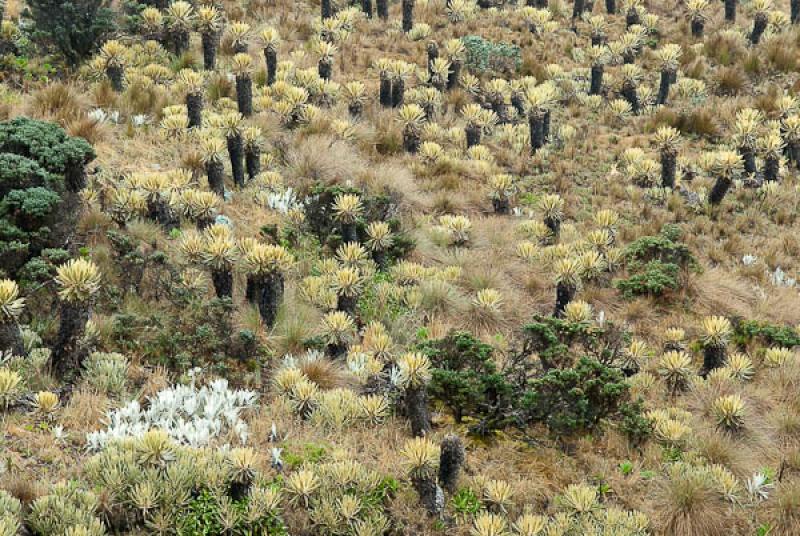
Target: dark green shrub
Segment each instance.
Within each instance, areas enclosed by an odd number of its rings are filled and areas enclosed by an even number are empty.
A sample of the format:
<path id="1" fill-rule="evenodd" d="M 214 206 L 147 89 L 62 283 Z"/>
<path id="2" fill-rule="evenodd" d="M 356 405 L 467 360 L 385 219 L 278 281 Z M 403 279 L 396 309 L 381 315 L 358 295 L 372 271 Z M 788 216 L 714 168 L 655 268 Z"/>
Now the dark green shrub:
<path id="1" fill-rule="evenodd" d="M 177 532 L 178 536 L 214 536 L 228 533 L 221 525 L 221 518 L 223 514 L 219 499 L 209 491 L 204 490 L 197 497 L 192 499 L 186 508 L 176 519 Z M 282 521 L 277 517 L 270 515 L 266 515 L 254 521 L 250 521 L 246 516 L 248 509 L 248 497 L 240 501 L 233 501 L 230 506 L 238 515 L 236 526 L 232 532 L 236 534 L 248 534 L 268 536 L 284 536 L 288 533 Z"/>
<path id="2" fill-rule="evenodd" d="M 563 369 L 552 369 L 543 376 L 530 382 L 528 391 L 524 396 L 521 404 L 527 421 L 544 423 L 553 434 L 560 437 L 573 435 L 580 432 L 590 432 L 598 426 L 601 420 L 617 414 L 621 404 L 628 396 L 628 388 L 621 370 L 607 366 L 587 357 L 582 357 L 574 367 Z"/>
<path id="3" fill-rule="evenodd" d="M 45 250 L 60 246 L 73 230 L 78 210 L 78 191 L 83 187 L 86 164 L 95 157 L 91 146 L 83 139 L 69 137 L 59 125 L 23 118 L 19 118 L 0 124 L 0 271 L 13 278 L 22 266 Z M 39 271 L 35 266 L 30 266 L 33 272 Z"/>
<path id="4" fill-rule="evenodd" d="M 428 392 L 432 398 L 441 402 L 448 408 L 457 422 L 461 422 L 465 416 L 477 419 L 487 431 L 501 427 L 509 416 L 508 409 L 511 405 L 512 387 L 498 369 L 493 359 L 493 348 L 465 332 L 454 332 L 443 339 L 427 342 L 419 346 L 418 350 L 428 355 L 433 367 Z"/>
<path id="5" fill-rule="evenodd" d="M 116 26 L 114 19 L 114 13 L 108 0 L 29 0 L 22 17 L 30 20 L 30 28 L 29 32 L 31 40 L 47 51 L 54 51 L 60 54 L 69 66 L 75 67 L 99 49 L 107 38 L 115 32 Z"/>
<path id="6" fill-rule="evenodd" d="M 734 322 L 734 332 L 733 341 L 742 346 L 746 345 L 754 340 L 758 339 L 764 344 L 772 346 L 778 346 L 792 348 L 796 346 L 800 346 L 800 335 L 795 328 L 788 326 L 779 326 L 765 321 L 745 320 L 738 322 Z"/>
<path id="7" fill-rule="evenodd" d="M 606 322 L 601 326 L 584 323 L 575 323 L 554 317 L 535 315 L 531 322 L 523 327 L 523 346 L 522 353 L 526 355 L 538 354 L 543 369 L 570 367 L 577 355 L 587 355 L 602 363 L 607 364 L 614 362 L 629 342 L 629 335 L 611 322 Z"/>
<path id="8" fill-rule="evenodd" d="M 397 201 L 388 195 L 367 195 L 357 188 L 337 186 L 316 185 L 310 191 L 303 201 L 306 217 L 306 224 L 309 230 L 319 239 L 320 243 L 333 250 L 341 244 L 342 240 L 339 226 L 334 217 L 334 205 L 336 197 L 341 194 L 355 194 L 360 196 L 364 207 L 363 213 L 356 223 L 356 231 L 359 243 L 365 243 L 368 238 L 366 228 L 369 223 L 375 221 L 383 221 L 388 223 L 393 235 L 393 243 L 385 253 L 390 262 L 406 257 L 413 248 L 414 243 L 410 236 L 402 231 L 400 221 L 393 216 L 397 213 Z"/>
<path id="9" fill-rule="evenodd" d="M 96 157 L 90 144 L 85 139 L 68 136 L 64 130 L 56 124 L 20 117 L 7 122 L 0 123 L 0 153 L 9 153 L 19 155 L 34 161 L 45 171 L 59 176 L 64 180 L 69 191 L 77 192 L 84 186 L 85 166 Z"/>
<path id="10" fill-rule="evenodd" d="M 504 74 L 510 74 L 518 70 L 521 65 L 521 50 L 518 46 L 500 42 L 496 43 L 476 35 L 471 35 L 460 38 L 466 49 L 466 59 L 465 64 L 468 69 L 477 75 L 489 73 Z"/>
<path id="11" fill-rule="evenodd" d="M 19 279 L 24 286 L 35 285 L 42 285 L 52 280 L 56 273 L 56 268 L 67 261 L 71 258 L 70 253 L 63 249 L 52 248 L 42 250 L 39 256 L 34 258 L 29 261 L 19 270 L 18 275 Z"/>
<path id="12" fill-rule="evenodd" d="M 643 295 L 657 296 L 661 296 L 667 292 L 677 290 L 680 286 L 678 278 L 679 270 L 677 265 L 670 263 L 664 263 L 657 260 L 653 260 L 640 267 L 636 267 L 637 272 L 626 279 L 619 280 L 614 283 L 617 289 L 621 291 L 626 298 Z"/>
<path id="13" fill-rule="evenodd" d="M 653 433 L 653 429 L 651 421 L 644 416 L 644 408 L 642 400 L 637 400 L 639 401 L 621 404 L 619 412 L 620 416 L 619 428 L 621 432 L 625 435 L 632 447 L 637 448 L 643 444 Z"/>
<path id="14" fill-rule="evenodd" d="M 676 225 L 665 225 L 658 235 L 642 237 L 631 243 L 625 250 L 625 258 L 629 275 L 627 279 L 621 279 L 614 282 L 615 287 L 621 291 L 626 298 L 643 295 L 662 296 L 668 292 L 677 290 L 684 285 L 688 271 L 697 268 L 697 261 L 687 246 L 681 242 L 681 231 Z"/>

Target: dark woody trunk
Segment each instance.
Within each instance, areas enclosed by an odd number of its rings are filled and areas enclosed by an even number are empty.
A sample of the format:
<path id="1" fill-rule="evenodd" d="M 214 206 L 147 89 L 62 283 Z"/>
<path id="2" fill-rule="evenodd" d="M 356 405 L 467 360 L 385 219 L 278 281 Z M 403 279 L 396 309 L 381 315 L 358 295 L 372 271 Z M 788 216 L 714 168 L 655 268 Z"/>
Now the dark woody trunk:
<path id="1" fill-rule="evenodd" d="M 277 61 L 277 51 L 269 47 L 264 49 L 267 78 L 266 82 L 267 86 L 272 86 L 275 82 L 276 77 Z"/>
<path id="2" fill-rule="evenodd" d="M 756 172 L 755 151 L 750 147 L 739 147 L 739 153 L 743 160 L 744 166 L 744 170 L 746 174 L 753 174 Z"/>
<path id="3" fill-rule="evenodd" d="M 419 437 L 429 435 L 432 429 L 430 416 L 427 399 L 427 394 L 425 386 L 411 387 L 406 389 L 405 396 L 406 413 L 410 423 L 413 437 Z"/>
<path id="4" fill-rule="evenodd" d="M 60 323 L 56 343 L 53 348 L 52 359 L 53 370 L 58 377 L 66 379 L 79 374 L 82 367 L 82 363 L 86 353 L 85 349 L 81 348 L 80 342 L 85 332 L 85 328 L 89 318 L 89 308 L 87 304 L 81 303 L 74 304 L 66 301 L 61 303 L 60 310 Z"/>
<path id="5" fill-rule="evenodd" d="M 640 111 L 640 107 L 636 85 L 627 82 L 623 84 L 621 94 L 626 101 L 630 104 L 633 115 L 638 115 Z"/>
<path id="6" fill-rule="evenodd" d="M 205 167 L 209 185 L 209 189 L 224 199 L 224 164 L 218 160 L 211 160 L 205 163 Z"/>
<path id="7" fill-rule="evenodd" d="M 404 99 L 404 80 L 401 78 L 395 78 L 392 83 L 392 107 L 396 108 L 402 106 Z"/>
<path id="8" fill-rule="evenodd" d="M 226 137 L 228 151 L 231 163 L 232 171 L 234 182 L 238 187 L 244 186 L 245 176 L 243 161 L 243 143 L 241 135 L 237 133 L 236 135 Z"/>
<path id="9" fill-rule="evenodd" d="M 550 140 L 551 112 L 549 109 L 544 112 L 542 119 L 542 140 L 546 145 Z"/>
<path id="10" fill-rule="evenodd" d="M 14 320 L 8 320 L 5 322 L 0 323 L 0 353 L 11 350 L 11 355 L 23 357 L 26 355 L 21 331 L 18 323 Z"/>
<path id="11" fill-rule="evenodd" d="M 523 95 L 519 92 L 514 92 L 511 96 L 511 103 L 514 108 L 519 116 L 524 116 L 525 112 L 524 99 Z"/>
<path id="12" fill-rule="evenodd" d="M 211 71 L 215 70 L 216 59 L 219 41 L 219 32 L 213 31 L 206 31 L 201 34 L 201 39 L 203 58 L 204 70 Z"/>
<path id="13" fill-rule="evenodd" d="M 557 284 L 556 295 L 556 300 L 554 312 L 554 316 L 557 318 L 563 318 L 566 307 L 574 298 L 576 291 L 575 287 L 562 282 Z"/>
<path id="14" fill-rule="evenodd" d="M 715 369 L 723 366 L 726 359 L 726 350 L 725 346 L 709 345 L 704 348 L 704 358 L 702 370 L 702 374 L 704 377 L 710 372 Z"/>
<path id="15" fill-rule="evenodd" d="M 666 104 L 668 98 L 671 85 L 674 80 L 674 72 L 665 69 L 660 72 L 660 81 L 658 97 L 657 103 L 660 105 Z"/>
<path id="16" fill-rule="evenodd" d="M 502 215 L 506 215 L 510 213 L 510 200 L 506 197 L 497 197 L 492 199 L 493 206 L 495 214 Z"/>
<path id="17" fill-rule="evenodd" d="M 148 213 L 148 217 L 169 231 L 180 227 L 180 222 L 176 214 L 171 209 L 167 201 L 160 196 L 153 199 L 148 199 L 147 203 Z"/>
<path id="18" fill-rule="evenodd" d="M 361 5 L 362 3 L 362 10 L 368 18 L 372 19 L 372 13 L 373 9 L 372 4 L 372 0 L 362 0 Z"/>
<path id="19" fill-rule="evenodd" d="M 413 16 L 414 0 L 402 0 L 402 30 L 406 33 L 410 31 L 413 27 Z"/>
<path id="20" fill-rule="evenodd" d="M 602 86 L 604 71 L 604 66 L 601 64 L 592 65 L 591 70 L 590 95 L 601 95 L 602 91 Z"/>
<path id="21" fill-rule="evenodd" d="M 444 510 L 445 502 L 445 498 L 442 490 L 432 478 L 416 477 L 412 479 L 412 484 L 419 497 L 420 501 L 430 516 L 437 518 L 441 517 Z"/>
<path id="22" fill-rule="evenodd" d="M 338 342 L 334 343 L 329 343 L 326 348 L 327 354 L 333 359 L 344 357 L 346 355 L 348 347 L 346 343 L 342 342 Z"/>
<path id="23" fill-rule="evenodd" d="M 253 180 L 260 172 L 261 164 L 260 160 L 261 152 L 259 145 L 249 145 L 245 147 L 245 163 L 248 179 Z"/>
<path id="24" fill-rule="evenodd" d="M 532 154 L 535 154 L 537 150 L 544 145 L 543 138 L 543 116 L 539 114 L 533 113 L 529 115 L 529 119 L 530 139 Z"/>
<path id="25" fill-rule="evenodd" d="M 190 36 L 189 31 L 182 29 L 181 29 L 171 32 L 172 39 L 174 52 L 176 56 L 180 56 L 189 48 Z"/>
<path id="26" fill-rule="evenodd" d="M 417 152 L 419 148 L 420 142 L 419 134 L 415 131 L 405 130 L 403 134 L 403 141 L 404 149 L 408 152 L 413 154 Z"/>
<path id="27" fill-rule="evenodd" d="M 196 128 L 202 126 L 203 98 L 202 93 L 188 93 L 186 96 L 187 113 L 189 121 L 189 128 Z"/>
<path id="28" fill-rule="evenodd" d="M 477 145 L 481 143 L 481 138 L 482 130 L 480 126 L 476 125 L 467 125 L 465 128 L 465 134 L 466 138 L 467 148 Z"/>
<path id="29" fill-rule="evenodd" d="M 333 65 L 332 59 L 326 59 L 322 58 L 318 63 L 318 73 L 320 78 L 324 80 L 330 80 L 332 75 L 332 71 Z"/>
<path id="30" fill-rule="evenodd" d="M 800 21 L 800 0 L 790 0 L 790 20 L 792 24 L 798 24 Z"/>
<path id="31" fill-rule="evenodd" d="M 640 18 L 639 12 L 635 7 L 631 7 L 626 14 L 626 28 L 630 28 L 631 26 L 636 25 L 641 23 Z"/>
<path id="32" fill-rule="evenodd" d="M 238 111 L 245 117 L 251 117 L 253 112 L 252 95 L 252 78 L 248 75 L 236 76 L 236 88 Z"/>
<path id="33" fill-rule="evenodd" d="M 661 169 L 662 187 L 671 189 L 675 187 L 676 164 L 676 155 L 669 151 L 661 151 Z"/>
<path id="34" fill-rule="evenodd" d="M 735 22 L 736 18 L 737 0 L 724 0 L 725 21 L 730 22 Z"/>
<path id="35" fill-rule="evenodd" d="M 386 251 L 382 249 L 376 249 L 372 254 L 373 259 L 377 266 L 379 271 L 385 271 L 387 267 L 388 263 L 388 256 Z"/>
<path id="36" fill-rule="evenodd" d="M 438 45 L 432 41 L 427 44 L 428 70 L 429 76 L 432 76 L 433 72 L 432 69 L 434 61 L 439 57 Z"/>
<path id="37" fill-rule="evenodd" d="M 218 298 L 232 298 L 233 292 L 233 274 L 231 270 L 227 269 L 220 270 L 212 269 L 211 274 L 212 280 L 215 291 Z"/>
<path id="38" fill-rule="evenodd" d="M 605 4 L 606 8 L 608 14 L 615 14 L 616 12 L 616 4 L 615 0 L 605 0 Z"/>
<path id="39" fill-rule="evenodd" d="M 751 43 L 755 45 L 759 43 L 762 36 L 767 27 L 768 21 L 766 14 L 757 14 L 754 19 L 753 27 L 751 32 L 750 39 Z"/>
<path id="40" fill-rule="evenodd" d="M 461 438 L 455 435 L 450 435 L 443 438 L 440 448 L 440 459 L 438 481 L 440 486 L 450 494 L 454 494 L 457 489 L 458 478 L 465 459 L 465 451 Z"/>
<path id="41" fill-rule="evenodd" d="M 363 103 L 359 101 L 353 101 L 348 106 L 348 111 L 351 117 L 355 119 L 360 118 L 363 112 Z"/>
<path id="42" fill-rule="evenodd" d="M 376 8 L 378 17 L 384 21 L 388 20 L 389 13 L 388 6 L 388 0 L 376 0 Z"/>
<path id="43" fill-rule="evenodd" d="M 550 231 L 552 238 L 552 243 L 558 242 L 560 236 L 560 232 L 561 220 L 555 218 L 545 217 L 543 221 Z"/>
<path id="44" fill-rule="evenodd" d="M 767 181 L 777 181 L 778 179 L 780 164 L 779 158 L 772 156 L 767 156 L 764 160 L 764 179 Z"/>
<path id="45" fill-rule="evenodd" d="M 631 50 L 626 50 L 622 55 L 624 65 L 625 64 L 631 64 L 635 63 L 636 55 L 635 56 L 635 51 Z"/>
<path id="46" fill-rule="evenodd" d="M 460 78 L 460 73 L 462 68 L 462 64 L 460 60 L 455 60 L 455 59 L 451 61 L 450 73 L 449 71 L 448 76 L 447 89 L 454 89 L 458 85 Z"/>
<path id="47" fill-rule="evenodd" d="M 356 311 L 358 299 L 357 296 L 349 296 L 342 294 L 337 297 L 337 310 L 340 311 L 345 312 L 353 316 Z"/>
<path id="48" fill-rule="evenodd" d="M 498 122 L 501 124 L 507 124 L 510 120 L 506 103 L 501 98 L 492 102 L 491 105 L 492 111 L 494 111 L 498 118 Z"/>
<path id="49" fill-rule="evenodd" d="M 284 279 L 283 275 L 279 273 L 275 273 L 256 280 L 254 292 L 260 316 L 265 325 L 270 328 L 274 325 L 283 296 L 284 288 Z"/>
<path id="50" fill-rule="evenodd" d="M 704 34 L 705 21 L 701 19 L 693 19 L 691 22 L 691 32 L 693 37 L 698 38 L 702 38 Z"/>
<path id="51" fill-rule="evenodd" d="M 355 222 L 341 223 L 342 242 L 346 243 L 358 243 L 357 227 Z"/>
<path id="52" fill-rule="evenodd" d="M 106 73 L 110 81 L 112 88 L 115 92 L 119 93 L 123 91 L 123 84 L 124 72 L 123 67 L 116 65 L 106 67 Z"/>
<path id="53" fill-rule="evenodd" d="M 572 19 L 576 19 L 581 17 L 585 9 L 584 0 L 574 0 L 573 6 Z"/>
<path id="54" fill-rule="evenodd" d="M 721 203 L 725 196 L 731 185 L 731 180 L 727 178 L 719 176 L 717 179 L 709 195 L 709 203 L 712 205 L 717 205 Z"/>
<path id="55" fill-rule="evenodd" d="M 380 77 L 379 100 L 381 106 L 386 108 L 392 106 L 392 83 L 391 79 L 387 73 L 381 73 Z"/>
<path id="56" fill-rule="evenodd" d="M 322 20 L 329 19 L 332 15 L 332 9 L 331 0 L 321 0 L 321 16 Z"/>

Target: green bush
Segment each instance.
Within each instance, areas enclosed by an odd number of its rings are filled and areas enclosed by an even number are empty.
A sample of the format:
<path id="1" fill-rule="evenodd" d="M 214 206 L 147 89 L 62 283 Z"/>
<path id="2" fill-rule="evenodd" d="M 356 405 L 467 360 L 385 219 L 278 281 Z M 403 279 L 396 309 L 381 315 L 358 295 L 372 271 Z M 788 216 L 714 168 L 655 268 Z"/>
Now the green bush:
<path id="1" fill-rule="evenodd" d="M 465 332 L 455 332 L 442 339 L 424 343 L 417 348 L 429 357 L 432 365 L 431 380 L 428 387 L 428 393 L 447 407 L 457 422 L 461 422 L 464 416 L 476 419 L 482 423 L 480 428 L 488 431 L 501 427 L 509 416 L 508 409 L 511 404 L 512 386 L 498 369 L 493 359 L 493 348 Z"/>
<path id="2" fill-rule="evenodd" d="M 644 416 L 644 406 L 641 400 L 622 404 L 619 411 L 620 417 L 620 430 L 626 437 L 632 447 L 637 448 L 645 442 L 653 434 L 653 427 L 651 421 Z"/>
<path id="3" fill-rule="evenodd" d="M 95 157 L 91 146 L 83 139 L 69 137 L 59 125 L 23 118 L 19 118 L 0 124 L 0 272 L 15 278 L 19 269 L 43 252 L 62 245 L 74 227 L 79 199 L 76 193 L 83 187 L 86 164 Z M 31 272 L 40 272 L 43 267 L 31 266 Z"/>
<path id="4" fill-rule="evenodd" d="M 376 221 L 383 221 L 388 224 L 393 234 L 393 243 L 386 253 L 389 262 L 404 258 L 414 247 L 414 243 L 410 236 L 401 229 L 400 221 L 393 217 L 397 210 L 397 200 L 388 195 L 368 195 L 356 188 L 351 187 L 315 185 L 304 198 L 303 203 L 305 209 L 306 219 L 305 223 L 311 233 L 316 236 L 320 243 L 335 251 L 342 241 L 338 225 L 334 217 L 334 205 L 336 197 L 341 194 L 355 194 L 361 197 L 364 209 L 362 215 L 356 223 L 356 229 L 359 241 L 364 244 L 368 238 L 366 230 L 368 223 Z"/>
<path id="5" fill-rule="evenodd" d="M 621 291 L 626 298 L 642 295 L 661 296 L 667 292 L 677 290 L 680 286 L 678 278 L 679 272 L 678 266 L 674 264 L 653 260 L 642 266 L 638 265 L 634 267 L 635 273 L 627 279 L 622 279 L 615 282 L 616 288 Z"/>
<path id="6" fill-rule="evenodd" d="M 621 403 L 625 400 L 628 394 L 628 388 L 621 370 L 604 365 L 592 359 L 583 356 L 573 368 L 549 370 L 545 375 L 530 382 L 529 389 L 522 401 L 522 406 L 528 421 L 544 423 L 552 433 L 558 436 L 569 436 L 581 432 L 590 432 L 598 426 L 601 420 L 617 414 Z"/>
<path id="7" fill-rule="evenodd" d="M 629 341 L 629 334 L 607 320 L 601 327 L 587 323 L 575 323 L 554 317 L 535 315 L 531 321 L 523 327 L 523 353 L 528 355 L 537 354 L 544 370 L 571 366 L 577 355 L 587 355 L 598 361 L 607 364 L 615 362 Z"/>
<path id="8" fill-rule="evenodd" d="M 627 298 L 644 295 L 653 296 L 664 296 L 667 292 L 678 290 L 686 279 L 681 275 L 698 266 L 697 261 L 687 246 L 681 242 L 681 231 L 677 226 L 669 224 L 664 226 L 658 235 L 642 237 L 630 244 L 624 251 L 629 278 L 616 280 L 613 285 Z"/>
<path id="9" fill-rule="evenodd" d="M 502 73 L 509 74 L 518 70 L 521 65 L 521 49 L 517 46 L 502 42 L 496 43 L 475 35 L 471 35 L 460 38 L 466 49 L 466 57 L 465 66 L 471 71 L 477 75 L 489 73 Z"/>
<path id="10" fill-rule="evenodd" d="M 748 344 L 755 339 L 759 339 L 766 345 L 792 348 L 796 346 L 800 346 L 800 335 L 796 329 L 792 327 L 775 325 L 765 321 L 743 320 L 734 324 L 734 341 L 738 344 L 743 346 Z"/>
<path id="11" fill-rule="evenodd" d="M 108 0 L 28 0 L 23 16 L 28 21 L 30 39 L 45 50 L 58 52 L 70 67 L 75 67 L 99 49 L 107 38 L 115 32 L 116 28 L 114 13 Z"/>

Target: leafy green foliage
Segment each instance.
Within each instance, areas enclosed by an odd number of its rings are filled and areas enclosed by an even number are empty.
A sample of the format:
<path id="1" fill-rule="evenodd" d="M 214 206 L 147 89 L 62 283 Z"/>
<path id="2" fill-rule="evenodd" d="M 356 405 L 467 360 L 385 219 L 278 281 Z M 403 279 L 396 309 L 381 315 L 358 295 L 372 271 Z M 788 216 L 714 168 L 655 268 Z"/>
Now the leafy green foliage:
<path id="1" fill-rule="evenodd" d="M 632 275 L 627 279 L 622 279 L 615 282 L 616 288 L 620 290 L 626 298 L 643 295 L 656 296 L 663 296 L 666 292 L 677 290 L 679 287 L 678 277 L 679 273 L 678 266 L 671 263 L 664 263 L 658 260 L 653 260 L 641 266 L 636 266 L 637 272 Z"/>
<path id="2" fill-rule="evenodd" d="M 83 139 L 69 137 L 59 125 L 23 118 L 17 118 L 11 121 L 0 123 L 0 272 L 13 277 L 20 268 L 43 251 L 61 245 L 68 234 L 72 232 L 76 215 L 77 190 L 82 181 L 85 164 L 95 156 L 91 146 Z"/>
<path id="3" fill-rule="evenodd" d="M 52 50 L 58 52 L 70 67 L 75 67 L 95 52 L 116 29 L 113 11 L 108 0 L 29 0 L 27 4 L 28 8 L 23 12 L 23 16 L 31 21 L 30 36 L 31 40 L 46 50 Z"/>
<path id="4" fill-rule="evenodd" d="M 611 322 L 605 322 L 602 327 L 586 323 L 575 323 L 554 317 L 535 315 L 531 321 L 524 326 L 524 352 L 538 355 L 542 365 L 546 370 L 555 367 L 565 367 L 571 365 L 576 355 L 588 355 L 603 363 L 610 363 L 614 361 L 629 341 L 629 335 Z"/>
<path id="5" fill-rule="evenodd" d="M 744 320 L 734 324 L 734 334 L 733 338 L 736 343 L 740 345 L 745 345 L 756 339 L 760 339 L 768 345 L 785 347 L 790 348 L 800 345 L 800 335 L 794 327 L 786 326 L 780 326 L 764 321 Z"/>
<path id="6" fill-rule="evenodd" d="M 145 312 L 126 312 L 113 315 L 111 334 L 115 351 L 126 353 L 135 350 L 150 362 L 159 364 L 174 369 L 183 369 L 196 366 L 210 366 L 218 372 L 225 372 L 226 360 L 233 353 L 231 333 L 234 333 L 229 321 L 233 306 L 229 299 L 204 299 L 172 296 L 175 310 L 153 308 Z"/>
<path id="7" fill-rule="evenodd" d="M 644 416 L 644 406 L 642 401 L 640 400 L 630 403 L 625 403 L 620 406 L 620 429 L 627 438 L 631 446 L 638 447 L 644 443 L 653 433 L 653 429 L 651 421 Z"/>
<path id="8" fill-rule="evenodd" d="M 458 423 L 466 416 L 483 421 L 491 430 L 500 427 L 508 416 L 504 410 L 509 407 L 513 389 L 498 369 L 493 359 L 493 348 L 475 338 L 467 332 L 453 332 L 445 338 L 420 345 L 418 350 L 429 356 L 433 367 L 428 392 L 433 398 L 443 403 L 450 411 Z"/>
<path id="9" fill-rule="evenodd" d="M 361 190 L 352 187 L 315 185 L 304 199 L 306 219 L 306 224 L 311 232 L 319 239 L 320 243 L 333 250 L 341 244 L 341 237 L 338 224 L 335 219 L 334 205 L 336 197 L 341 194 L 355 194 L 360 196 L 364 208 L 363 213 L 356 223 L 356 230 L 359 240 L 363 244 L 369 239 L 366 230 L 368 223 L 375 221 L 383 221 L 388 224 L 393 235 L 393 243 L 386 253 L 390 261 L 405 258 L 414 247 L 414 243 L 410 236 L 402 231 L 400 221 L 392 216 L 398 211 L 396 201 L 390 195 L 365 195 Z"/>
<path id="10" fill-rule="evenodd" d="M 529 421 L 545 423 L 551 432 L 558 436 L 566 436 L 585 431 L 591 431 L 597 427 L 601 420 L 616 414 L 622 401 L 626 398 L 628 391 L 622 372 L 617 369 L 607 366 L 587 357 L 582 357 L 575 366 L 571 368 L 550 370 L 543 376 L 532 381 L 529 385 L 530 389 L 524 396 L 522 405 Z"/>
<path id="11" fill-rule="evenodd" d="M 226 505 L 230 512 L 224 512 L 219 499 L 208 490 L 204 490 L 195 498 L 191 500 L 185 511 L 180 514 L 176 522 L 178 536 L 210 536 L 228 533 L 221 525 L 221 518 L 225 516 L 232 517 L 236 520 L 234 533 L 270 536 L 282 536 L 288 534 L 282 522 L 274 516 L 266 516 L 254 522 L 248 521 L 245 516 L 248 509 L 248 497 L 241 501 L 233 501 Z"/>
<path id="12" fill-rule="evenodd" d="M 451 499 L 451 505 L 456 514 L 467 517 L 473 516 L 481 510 L 482 506 L 480 499 L 472 489 L 468 488 L 461 488 Z"/>
<path id="13" fill-rule="evenodd" d="M 629 277 L 615 281 L 615 285 L 626 298 L 643 295 L 654 296 L 664 296 L 667 292 L 678 290 L 682 285 L 681 271 L 697 268 L 697 261 L 687 246 L 681 242 L 681 231 L 677 226 L 669 224 L 664 226 L 658 235 L 639 238 L 627 247 L 625 253 Z"/>
<path id="14" fill-rule="evenodd" d="M 35 162 L 49 173 L 59 175 L 69 180 L 71 174 L 78 168 L 82 169 L 88 162 L 95 158 L 95 153 L 90 144 L 84 139 L 70 136 L 57 124 L 34 120 L 24 117 L 20 117 L 0 124 L 0 153 L 10 153 L 23 156 Z"/>
<path id="15" fill-rule="evenodd" d="M 477 75 L 488 73 L 511 73 L 519 69 L 521 65 L 521 50 L 518 46 L 501 42 L 495 43 L 474 34 L 461 38 L 466 50 L 466 67 Z"/>
<path id="16" fill-rule="evenodd" d="M 32 259 L 23 266 L 17 274 L 24 287 L 32 284 L 36 284 L 40 285 L 52 280 L 56 273 L 56 268 L 67 261 L 71 258 L 70 253 L 63 249 L 53 248 L 49 248 L 41 251 L 39 256 Z"/>

